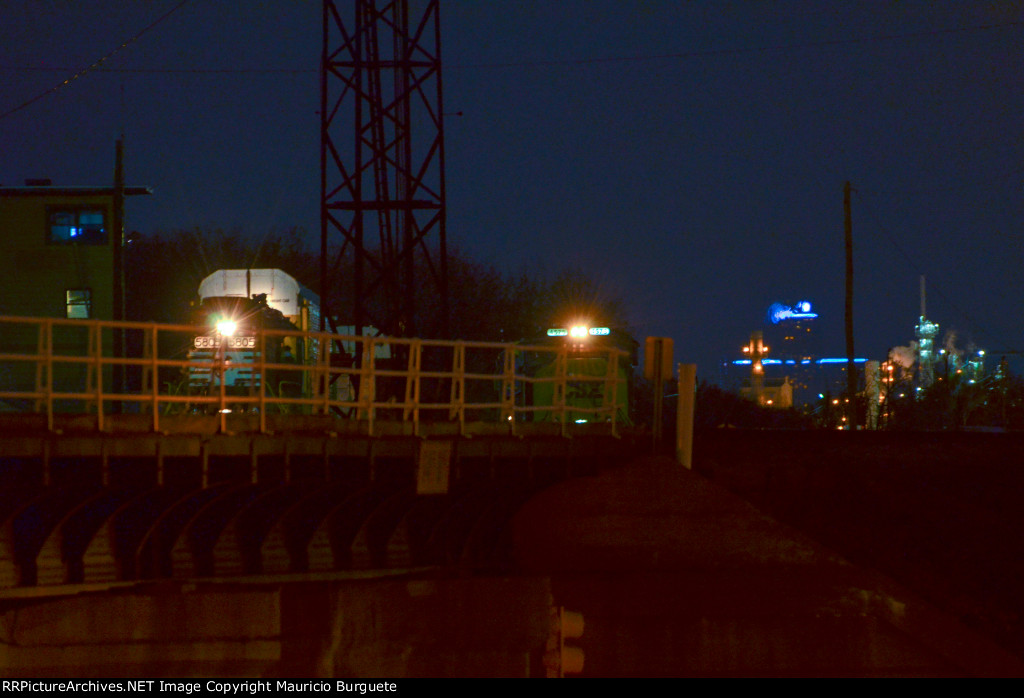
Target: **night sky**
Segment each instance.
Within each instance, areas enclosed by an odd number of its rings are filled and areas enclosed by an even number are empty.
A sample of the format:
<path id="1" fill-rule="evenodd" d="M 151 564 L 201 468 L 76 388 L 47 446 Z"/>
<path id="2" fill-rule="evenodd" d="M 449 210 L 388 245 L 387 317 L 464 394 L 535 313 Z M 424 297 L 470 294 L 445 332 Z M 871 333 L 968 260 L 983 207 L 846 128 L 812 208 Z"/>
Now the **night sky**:
<path id="1" fill-rule="evenodd" d="M 508 271 L 584 269 L 609 293 L 625 299 L 636 336 L 673 336 L 678 360 L 698 363 L 700 377 L 715 380 L 719 360 L 734 356 L 774 301 L 812 301 L 829 355 L 843 355 L 843 181 L 852 181 L 856 276 L 856 354 L 883 360 L 889 347 L 910 342 L 919 311 L 918 276 L 928 277 L 928 316 L 940 324 L 940 340 L 952 329 L 961 348 L 1024 349 L 1019 308 L 1024 289 L 1022 178 L 1024 171 L 1024 8 L 1019 2 L 690 2 L 546 0 L 506 2 L 442 1 L 445 112 L 464 112 L 446 119 L 448 233 L 451 247 Z M 40 176 L 68 186 L 112 183 L 115 138 L 125 132 L 127 184 L 152 186 L 155 196 L 130 201 L 128 227 L 146 234 L 192 227 L 239 229 L 256 238 L 297 225 L 308 231 L 311 246 L 319 243 L 319 101 L 320 3 L 211 0 L 133 2 L 1 1 L 0 10 L 0 183 L 9 187 Z M 76 80 L 13 112 L 140 33 L 139 38 Z"/>

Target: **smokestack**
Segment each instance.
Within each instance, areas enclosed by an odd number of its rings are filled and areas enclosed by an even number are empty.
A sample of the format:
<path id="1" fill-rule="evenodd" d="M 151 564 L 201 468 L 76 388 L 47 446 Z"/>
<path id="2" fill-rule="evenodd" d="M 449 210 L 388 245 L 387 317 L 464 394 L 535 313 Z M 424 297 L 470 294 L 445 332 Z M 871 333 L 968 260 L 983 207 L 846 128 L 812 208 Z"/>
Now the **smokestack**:
<path id="1" fill-rule="evenodd" d="M 920 317 L 926 317 L 926 294 L 925 275 L 920 275 Z"/>

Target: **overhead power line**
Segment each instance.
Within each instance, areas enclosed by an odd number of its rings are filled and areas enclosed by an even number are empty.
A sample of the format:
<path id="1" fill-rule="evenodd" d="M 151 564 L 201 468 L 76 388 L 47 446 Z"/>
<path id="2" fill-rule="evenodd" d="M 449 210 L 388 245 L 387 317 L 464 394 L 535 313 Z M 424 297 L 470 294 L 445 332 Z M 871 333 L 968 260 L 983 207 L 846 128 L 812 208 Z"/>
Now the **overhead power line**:
<path id="1" fill-rule="evenodd" d="M 5 118 L 29 106 L 77 80 L 89 72 L 97 69 L 106 61 L 156 27 L 190 1 L 183 0 L 171 9 L 143 28 L 137 33 L 91 64 L 75 73 L 68 78 L 49 89 L 33 97 L 19 105 L 1 114 L 0 119 Z"/>

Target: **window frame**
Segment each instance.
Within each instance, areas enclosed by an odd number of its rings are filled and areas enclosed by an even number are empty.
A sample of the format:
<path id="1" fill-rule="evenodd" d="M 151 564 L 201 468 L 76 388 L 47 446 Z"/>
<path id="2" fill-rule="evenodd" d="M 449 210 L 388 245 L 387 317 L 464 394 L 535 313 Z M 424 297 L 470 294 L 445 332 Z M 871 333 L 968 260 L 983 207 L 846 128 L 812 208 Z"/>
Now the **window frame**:
<path id="1" fill-rule="evenodd" d="M 74 204 L 76 205 L 50 205 L 45 208 L 46 219 L 44 232 L 46 245 L 64 246 L 68 245 L 107 246 L 111 243 L 111 236 L 108 226 L 110 216 L 106 206 L 98 205 Z M 54 221 L 55 215 L 70 214 L 75 218 L 70 226 L 65 225 L 62 227 L 83 228 L 88 224 L 81 223 L 81 216 L 91 214 L 99 214 L 102 218 L 101 228 L 102 236 L 89 235 L 89 231 L 85 231 L 79 236 L 64 238 L 59 238 L 54 235 L 54 227 L 59 225 Z"/>
<path id="2" fill-rule="evenodd" d="M 92 310 L 93 304 L 93 298 L 91 286 L 83 288 L 66 288 L 65 291 L 65 315 L 66 319 L 93 319 L 93 314 Z M 85 316 L 72 315 L 72 308 L 78 308 L 85 307 Z M 83 294 L 82 299 L 73 301 L 71 295 L 76 293 Z"/>

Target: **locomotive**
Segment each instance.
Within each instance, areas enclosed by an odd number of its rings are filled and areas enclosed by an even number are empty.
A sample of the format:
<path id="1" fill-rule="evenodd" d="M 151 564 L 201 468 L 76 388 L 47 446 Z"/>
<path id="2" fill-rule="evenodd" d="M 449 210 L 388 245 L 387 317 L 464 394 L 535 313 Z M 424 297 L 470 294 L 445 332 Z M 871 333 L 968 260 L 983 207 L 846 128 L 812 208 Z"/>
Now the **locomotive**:
<path id="1" fill-rule="evenodd" d="M 193 310 L 191 323 L 208 330 L 193 337 L 189 353 L 188 385 L 190 394 L 207 393 L 223 385 L 226 393 L 233 395 L 255 394 L 263 381 L 266 394 L 281 397 L 296 397 L 310 394 L 309 373 L 301 371 L 267 371 L 267 376 L 261 376 L 256 364 L 311 364 L 315 362 L 318 348 L 315 341 L 304 341 L 302 337 L 270 333 L 260 338 L 264 330 L 309 331 L 319 328 L 319 298 L 289 275 L 278 269 L 218 270 L 204 279 L 199 288 L 200 304 Z"/>
<path id="2" fill-rule="evenodd" d="M 607 413 L 602 418 L 597 415 L 598 409 L 606 406 L 606 391 L 614 390 L 616 421 L 621 424 L 630 424 L 631 405 L 630 400 L 633 369 L 637 362 L 638 349 L 637 342 L 627 333 L 616 328 L 581 326 L 548 329 L 543 339 L 535 340 L 534 344 L 563 345 L 569 347 L 564 370 L 568 378 L 564 396 L 569 421 L 579 424 L 607 419 Z M 529 395 L 524 396 L 524 401 L 536 407 L 554 407 L 556 398 L 554 383 L 542 380 L 533 385 Z M 546 361 L 525 371 L 537 379 L 553 379 L 559 370 L 556 363 L 546 357 Z M 608 355 L 605 350 L 612 347 L 626 353 L 620 357 L 614 370 L 610 370 Z M 557 418 L 556 412 L 539 412 L 534 418 L 538 421 L 551 421 Z"/>

